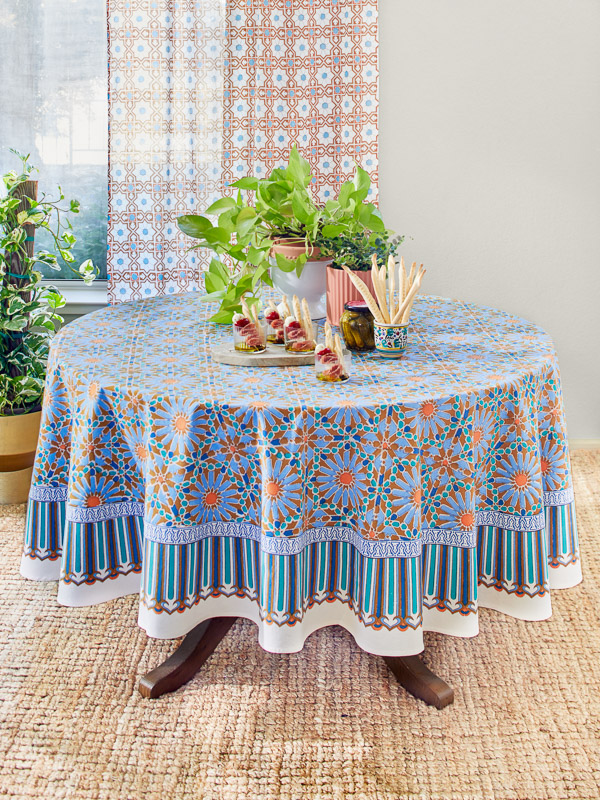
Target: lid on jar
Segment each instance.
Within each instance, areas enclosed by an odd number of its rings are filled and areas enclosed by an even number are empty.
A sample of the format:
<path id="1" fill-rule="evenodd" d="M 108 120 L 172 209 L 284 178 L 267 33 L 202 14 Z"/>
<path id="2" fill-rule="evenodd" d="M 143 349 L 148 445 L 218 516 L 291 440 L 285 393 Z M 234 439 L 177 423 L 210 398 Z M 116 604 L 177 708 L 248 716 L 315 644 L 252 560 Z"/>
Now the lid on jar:
<path id="1" fill-rule="evenodd" d="M 369 310 L 367 303 L 363 300 L 353 300 L 345 303 L 343 307 L 347 310 L 359 312 L 368 312 Z"/>

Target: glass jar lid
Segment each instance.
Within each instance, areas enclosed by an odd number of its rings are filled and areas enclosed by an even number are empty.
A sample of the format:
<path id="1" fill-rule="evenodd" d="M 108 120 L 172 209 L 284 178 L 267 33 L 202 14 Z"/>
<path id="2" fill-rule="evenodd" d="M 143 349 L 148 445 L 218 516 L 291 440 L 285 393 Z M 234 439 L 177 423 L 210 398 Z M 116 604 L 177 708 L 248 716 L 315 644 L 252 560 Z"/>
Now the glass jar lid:
<path id="1" fill-rule="evenodd" d="M 364 300 L 353 300 L 347 301 L 344 305 L 344 309 L 357 312 L 369 312 L 368 306 Z"/>

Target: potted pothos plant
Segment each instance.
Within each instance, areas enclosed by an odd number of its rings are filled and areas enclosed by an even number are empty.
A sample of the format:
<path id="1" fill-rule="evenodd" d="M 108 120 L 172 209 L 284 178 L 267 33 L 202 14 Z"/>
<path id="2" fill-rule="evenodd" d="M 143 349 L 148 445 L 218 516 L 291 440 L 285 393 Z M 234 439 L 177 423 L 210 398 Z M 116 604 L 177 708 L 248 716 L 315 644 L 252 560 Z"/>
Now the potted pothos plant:
<path id="1" fill-rule="evenodd" d="M 29 157 L 13 151 L 20 161 L 20 168 L 3 175 L 5 194 L 0 200 L 0 503 L 21 502 L 27 499 L 40 423 L 40 410 L 50 341 L 64 319 L 56 312 L 66 301 L 56 288 L 42 283 L 41 265 L 59 270 L 59 258 L 87 283 L 91 283 L 98 272 L 89 258 L 75 269 L 72 250 L 76 240 L 71 224 L 64 214 L 79 212 L 79 204 L 77 200 L 66 201 L 60 187 L 54 200 L 42 194 L 38 199 L 38 182 L 30 177 L 35 168 L 29 164 Z M 33 249 L 36 230 L 47 231 L 54 250 Z"/>
<path id="2" fill-rule="evenodd" d="M 289 296 L 296 294 L 307 299 L 313 318 L 325 316 L 326 288 L 326 268 L 335 256 L 337 240 L 341 237 L 349 241 L 362 240 L 369 246 L 390 238 L 377 207 L 367 200 L 371 183 L 368 173 L 357 165 L 353 179 L 342 184 L 336 197 L 322 204 L 316 203 L 310 188 L 313 179 L 310 166 L 294 144 L 286 168 L 276 168 L 267 178 L 245 177 L 231 183 L 232 195 L 219 198 L 200 215 L 188 214 L 178 217 L 178 225 L 183 232 L 199 242 L 192 247 L 209 249 L 215 253 L 205 274 L 206 301 L 219 301 L 219 310 L 210 318 L 216 323 L 230 323 L 234 313 L 240 310 L 243 295 L 250 304 L 258 302 L 261 284 L 273 285 Z"/>

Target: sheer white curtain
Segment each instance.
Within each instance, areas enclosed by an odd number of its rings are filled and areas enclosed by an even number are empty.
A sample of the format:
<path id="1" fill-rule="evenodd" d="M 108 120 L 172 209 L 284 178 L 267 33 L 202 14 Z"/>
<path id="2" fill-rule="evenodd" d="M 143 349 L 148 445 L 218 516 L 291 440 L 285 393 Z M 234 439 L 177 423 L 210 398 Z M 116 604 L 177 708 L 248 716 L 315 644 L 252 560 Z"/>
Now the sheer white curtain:
<path id="1" fill-rule="evenodd" d="M 137 0 L 109 0 L 109 34 L 110 184 L 109 207 L 110 215 L 108 245 L 109 297 L 114 302 L 189 290 L 198 286 L 202 254 L 188 251 L 190 242 L 179 233 L 175 220 L 179 214 L 202 210 L 222 188 L 223 66 L 226 0 Z"/>
<path id="2" fill-rule="evenodd" d="M 56 198 L 55 188 L 59 184 L 68 198 L 77 198 L 81 203 L 81 213 L 71 218 L 78 241 L 74 251 L 77 263 L 91 257 L 105 277 L 107 214 L 107 163 L 108 157 L 106 84 L 107 76 L 106 21 L 106 0 L 0 0 L 0 171 L 18 168 L 18 161 L 9 148 L 31 154 L 31 163 L 39 167 L 40 190 Z M 67 266 L 60 272 L 46 271 L 52 279 L 74 277 Z M 37 232 L 36 239 L 39 245 L 50 245 L 50 239 L 44 240 L 43 232 Z"/>

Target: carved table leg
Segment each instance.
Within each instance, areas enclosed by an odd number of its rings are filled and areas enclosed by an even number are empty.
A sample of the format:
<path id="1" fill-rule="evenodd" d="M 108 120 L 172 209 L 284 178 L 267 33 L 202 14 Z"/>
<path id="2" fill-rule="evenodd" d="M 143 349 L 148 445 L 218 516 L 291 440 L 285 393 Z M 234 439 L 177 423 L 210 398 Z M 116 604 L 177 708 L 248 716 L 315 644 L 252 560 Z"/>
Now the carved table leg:
<path id="1" fill-rule="evenodd" d="M 383 657 L 386 664 L 402 686 L 410 693 L 419 699 L 440 710 L 454 702 L 454 690 L 425 666 L 418 655 L 403 657 Z"/>
<path id="2" fill-rule="evenodd" d="M 174 653 L 161 664 L 140 679 L 138 688 L 144 698 L 156 698 L 168 692 L 174 691 L 189 681 L 207 660 L 236 621 L 236 618 L 217 617 L 201 623 L 186 635 L 183 641 Z"/>
<path id="3" fill-rule="evenodd" d="M 205 621 L 189 632 L 175 652 L 160 665 L 140 679 L 138 688 L 144 698 L 156 698 L 166 693 L 175 691 L 190 680 L 207 660 L 236 621 L 236 618 L 227 618 L 219 617 Z M 454 702 L 454 692 L 452 688 L 428 669 L 417 655 L 406 657 L 384 657 L 384 661 L 402 686 L 409 692 L 426 703 L 441 709 Z"/>

